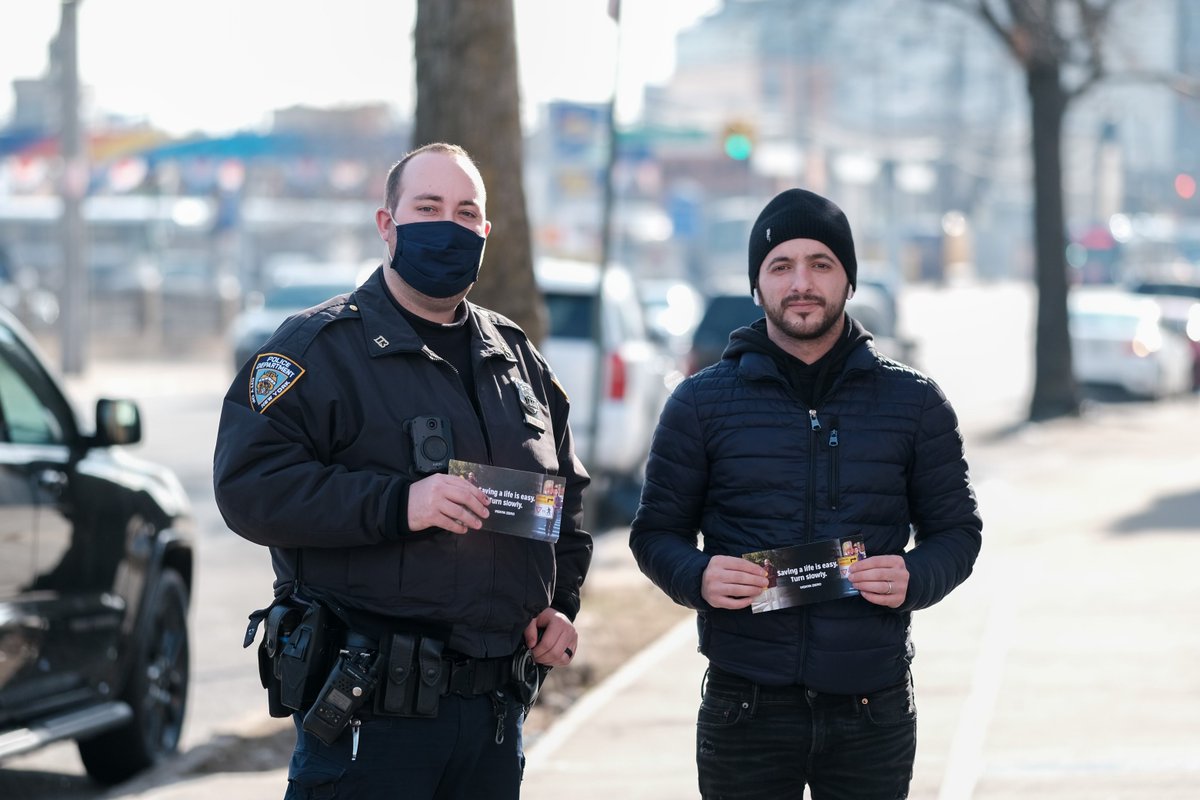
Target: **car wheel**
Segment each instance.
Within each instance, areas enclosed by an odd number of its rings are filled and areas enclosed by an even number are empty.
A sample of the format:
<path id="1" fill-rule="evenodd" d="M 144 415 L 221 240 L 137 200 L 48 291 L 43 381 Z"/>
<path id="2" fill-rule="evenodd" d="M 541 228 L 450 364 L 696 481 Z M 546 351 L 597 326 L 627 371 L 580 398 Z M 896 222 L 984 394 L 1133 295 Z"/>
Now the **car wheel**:
<path id="1" fill-rule="evenodd" d="M 175 570 L 165 569 L 146 609 L 152 615 L 144 639 L 137 643 L 132 669 L 123 697 L 133 710 L 133 718 L 121 727 L 77 743 L 87 773 L 96 781 L 109 785 L 118 783 L 157 763 L 177 750 L 183 725 L 189 677 L 189 651 L 187 621 L 188 594 L 183 580 Z"/>

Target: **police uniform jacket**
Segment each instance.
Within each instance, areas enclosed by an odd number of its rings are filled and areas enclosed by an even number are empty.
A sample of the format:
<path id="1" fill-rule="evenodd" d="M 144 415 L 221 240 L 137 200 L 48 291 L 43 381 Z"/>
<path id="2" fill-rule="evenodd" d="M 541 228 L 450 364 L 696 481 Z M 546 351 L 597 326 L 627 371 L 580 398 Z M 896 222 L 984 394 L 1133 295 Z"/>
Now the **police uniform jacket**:
<path id="1" fill-rule="evenodd" d="M 924 375 L 876 353 L 868 334 L 849 352 L 826 393 L 812 405 L 800 401 L 766 348 L 763 321 L 734 332 L 722 360 L 679 384 L 664 407 L 651 447 L 641 505 L 631 531 L 630 545 L 641 569 L 676 602 L 697 610 L 701 651 L 718 667 L 766 685 L 802 685 L 819 692 L 861 695 L 904 682 L 912 655 L 909 636 L 911 611 L 936 603 L 970 575 L 981 544 L 981 521 L 969 479 L 956 417 L 940 388 Z M 863 537 L 867 555 L 903 555 L 911 579 L 903 606 L 893 609 L 871 603 L 857 595 L 760 613 L 714 608 L 701 597 L 701 576 L 712 555 L 733 556 L 859 534 Z"/>
<path id="2" fill-rule="evenodd" d="M 240 371 L 223 401 L 214 462 L 215 499 L 229 527 L 244 538 L 272 549 L 277 595 L 297 584 L 303 592 L 350 611 L 442 630 L 451 648 L 474 658 L 512 654 L 527 624 L 549 605 L 573 619 L 579 608 L 579 591 L 591 558 L 591 537 L 580 528 L 583 490 L 590 479 L 575 455 L 568 425 L 568 400 L 545 361 L 515 323 L 493 312 L 467 302 L 478 416 L 454 368 L 425 347 L 389 297 L 379 269 L 360 288 L 290 318 Z M 448 419 L 454 459 L 563 476 L 567 484 L 558 543 L 480 530 L 460 535 L 436 528 L 412 533 L 407 526 L 407 488 L 419 478 L 406 421 L 428 415 Z"/>

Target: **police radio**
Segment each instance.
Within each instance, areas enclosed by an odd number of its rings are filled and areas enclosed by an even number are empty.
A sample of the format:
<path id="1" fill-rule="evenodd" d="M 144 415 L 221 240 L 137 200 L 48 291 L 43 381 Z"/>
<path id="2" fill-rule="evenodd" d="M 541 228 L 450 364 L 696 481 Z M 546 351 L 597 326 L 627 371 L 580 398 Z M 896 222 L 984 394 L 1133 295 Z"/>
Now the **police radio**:
<path id="1" fill-rule="evenodd" d="M 377 685 L 383 657 L 377 653 L 362 651 L 343 650 L 314 703 L 303 719 L 302 728 L 332 746 L 355 714 L 371 696 Z"/>
<path id="2" fill-rule="evenodd" d="M 452 443 L 449 420 L 443 417 L 431 416 L 418 416 L 404 423 L 411 443 L 413 464 L 416 472 L 423 474 L 443 473 L 447 471 L 452 457 Z"/>

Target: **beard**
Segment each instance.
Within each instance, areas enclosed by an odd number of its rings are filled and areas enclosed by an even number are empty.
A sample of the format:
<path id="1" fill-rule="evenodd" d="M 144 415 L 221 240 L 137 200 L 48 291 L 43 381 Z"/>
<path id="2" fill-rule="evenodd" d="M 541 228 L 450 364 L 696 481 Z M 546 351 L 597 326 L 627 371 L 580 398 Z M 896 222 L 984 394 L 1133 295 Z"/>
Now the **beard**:
<path id="1" fill-rule="evenodd" d="M 792 340 L 800 342 L 813 342 L 826 336 L 843 317 L 846 301 L 845 297 L 831 304 L 827 298 L 817 296 L 794 293 L 786 296 L 777 303 L 763 303 L 764 314 L 775 329 Z M 788 310 L 787 305 L 800 300 L 820 305 L 816 309 L 802 313 Z"/>

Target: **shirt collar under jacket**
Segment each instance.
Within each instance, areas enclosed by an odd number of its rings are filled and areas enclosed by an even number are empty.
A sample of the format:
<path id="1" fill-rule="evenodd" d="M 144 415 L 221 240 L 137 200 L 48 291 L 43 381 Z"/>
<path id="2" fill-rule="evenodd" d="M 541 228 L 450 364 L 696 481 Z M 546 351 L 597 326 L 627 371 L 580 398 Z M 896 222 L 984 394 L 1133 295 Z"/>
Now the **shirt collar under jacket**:
<path id="1" fill-rule="evenodd" d="M 421 353 L 425 347 L 423 341 L 404 317 L 395 307 L 386 287 L 382 271 L 387 266 L 381 266 L 357 289 L 352 298 L 363 321 L 363 331 L 368 351 L 372 357 L 405 353 Z M 473 350 L 484 357 L 499 355 L 512 362 L 517 360 L 494 324 L 494 314 L 465 300 L 470 318 L 467 323 L 471 327 Z"/>

